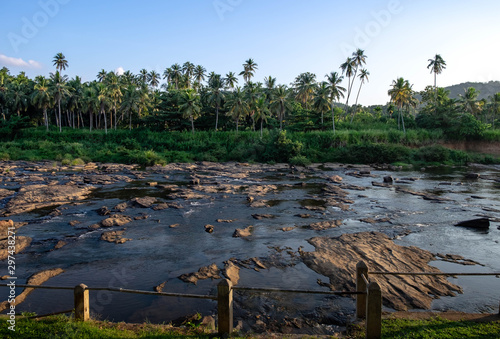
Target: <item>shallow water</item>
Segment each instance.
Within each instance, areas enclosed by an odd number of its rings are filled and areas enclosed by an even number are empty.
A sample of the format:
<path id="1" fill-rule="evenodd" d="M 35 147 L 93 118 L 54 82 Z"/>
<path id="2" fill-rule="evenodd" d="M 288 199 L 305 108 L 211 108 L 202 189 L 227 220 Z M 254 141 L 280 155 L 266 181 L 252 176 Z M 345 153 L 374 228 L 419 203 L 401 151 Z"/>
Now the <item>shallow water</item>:
<path id="1" fill-rule="evenodd" d="M 178 201 L 185 208 L 156 211 L 142 208 L 129 208 L 123 214 L 134 217 L 146 212 L 149 219 L 133 221 L 126 225 L 125 237 L 133 240 L 120 245 L 99 240 L 102 230 L 90 231 L 86 227 L 105 219 L 95 211 L 104 205 L 110 207 L 138 196 L 152 196 L 168 202 L 168 192 L 148 185 L 151 180 L 161 184 L 187 184 L 187 173 L 180 172 L 170 173 L 167 180 L 163 174 L 144 173 L 145 178 L 131 182 L 108 185 L 94 191 L 91 197 L 80 204 L 66 206 L 60 217 L 46 217 L 50 209 L 12 217 L 14 221 L 29 221 L 33 222 L 19 229 L 17 234 L 33 237 L 32 246 L 23 253 L 16 256 L 17 276 L 26 278 L 39 270 L 60 267 L 66 272 L 49 280 L 45 285 L 74 286 L 82 283 L 92 287 L 118 287 L 152 291 L 157 284 L 167 281 L 163 291 L 199 294 L 215 294 L 217 280 L 199 281 L 197 285 L 188 284 L 177 278 L 182 274 L 193 272 L 214 262 L 220 267 L 230 258 L 244 259 L 277 255 L 276 247 L 313 251 L 307 240 L 316 236 L 337 236 L 348 232 L 379 231 L 394 237 L 407 231 L 412 233 L 397 238 L 396 243 L 407 246 L 415 246 L 437 253 L 461 255 L 485 265 L 466 266 L 438 261 L 431 263 L 445 272 L 500 272 L 500 236 L 499 223 L 493 223 L 486 232 L 452 226 L 457 222 L 483 215 L 500 218 L 500 212 L 486 212 L 483 208 L 500 209 L 500 184 L 492 180 L 464 180 L 465 169 L 455 169 L 402 172 L 372 171 L 373 177 L 356 178 L 345 174 L 351 170 L 329 170 L 307 173 L 306 177 L 290 176 L 288 170 L 251 174 L 248 179 L 233 179 L 222 176 L 211 178 L 218 182 L 237 184 L 278 184 L 281 188 L 264 196 L 272 205 L 267 208 L 249 208 L 245 194 L 209 194 L 209 199 Z M 165 322 L 191 313 L 216 314 L 216 302 L 210 301 L 91 291 L 91 312 L 105 319 L 117 321 L 141 322 L 147 319 L 152 322 Z M 240 269 L 240 286 L 312 289 L 325 289 L 317 285 L 317 279 L 329 280 L 289 257 L 285 251 L 280 253 L 283 262 L 292 265 L 261 270 Z M 499 279 L 495 277 L 461 277 L 449 279 L 464 288 L 464 295 L 437 299 L 432 305 L 435 310 L 451 309 L 469 312 L 496 312 L 500 298 Z M 355 202 L 347 212 L 330 206 L 323 212 L 303 210 L 301 206 L 315 204 L 326 177 L 339 174 L 345 183 L 366 187 L 365 191 L 347 190 Z M 35 290 L 16 310 L 44 314 L 73 308 L 72 291 Z M 325 307 L 348 313 L 353 313 L 353 301 L 348 298 L 302 297 L 276 297 L 283 308 L 310 309 Z M 427 201 L 418 196 L 397 192 L 392 188 L 371 186 L 372 181 L 381 182 L 385 175 L 410 179 L 396 185 L 409 189 L 437 194 L 451 200 L 441 203 Z M 314 231 L 299 227 L 287 232 L 280 231 L 282 227 L 307 225 L 313 222 L 332 219 L 343 219 L 343 226 L 323 231 Z M 482 167 L 468 170 L 480 172 L 482 177 L 500 178 L 500 167 Z M 249 297 L 239 293 L 235 296 L 237 307 L 247 307 L 258 312 L 258 302 L 253 307 Z M 245 238 L 232 238 L 234 229 L 254 225 L 252 236 Z M 389 217 L 391 222 L 370 224 L 359 221 L 367 217 L 376 218 Z M 255 220 L 251 214 L 276 214 L 274 219 Z M 57 241 L 66 239 L 68 244 L 60 249 L 51 251 Z M 204 227 L 207 223 L 216 226 L 212 234 L 206 233 Z M 309 213 L 312 217 L 306 220 L 296 217 L 297 213 Z M 232 223 L 216 223 L 220 219 L 238 219 Z M 76 219 L 82 224 L 72 227 L 67 223 Z M 245 299 L 245 305 L 238 304 L 238 298 Z M 175 228 L 169 228 L 170 224 L 180 224 Z M 239 309 L 235 316 L 243 316 Z M 19 277 L 18 283 L 26 282 Z M 471 198 L 477 195 L 484 199 Z"/>

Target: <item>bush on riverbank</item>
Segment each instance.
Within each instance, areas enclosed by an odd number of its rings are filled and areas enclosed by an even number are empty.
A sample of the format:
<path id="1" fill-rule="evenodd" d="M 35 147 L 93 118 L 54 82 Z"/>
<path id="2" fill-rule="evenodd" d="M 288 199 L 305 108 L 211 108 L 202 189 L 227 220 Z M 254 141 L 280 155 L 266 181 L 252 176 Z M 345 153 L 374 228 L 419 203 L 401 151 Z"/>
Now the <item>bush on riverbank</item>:
<path id="1" fill-rule="evenodd" d="M 298 165 L 306 165 L 312 162 L 334 162 L 372 164 L 379 163 L 402 163 L 420 165 L 428 163 L 465 165 L 469 162 L 492 163 L 500 163 L 500 159 L 490 156 L 485 156 L 452 150 L 436 145 L 442 137 L 441 132 L 422 130 L 412 130 L 405 134 L 397 130 L 380 130 L 325 132 L 305 132 L 265 131 L 261 139 L 259 132 L 246 131 L 240 132 L 198 132 L 194 134 L 183 132 L 156 132 L 148 130 L 111 130 L 106 134 L 102 131 L 94 131 L 66 129 L 61 133 L 54 130 L 47 132 L 42 128 L 17 129 L 14 135 L 5 135 L 0 137 L 3 141 L 0 146 L 0 160 L 54 160 L 69 164 L 77 164 L 90 161 L 99 162 L 136 163 L 144 166 L 174 162 L 210 161 L 219 162 L 233 161 L 244 162 L 288 162 Z"/>

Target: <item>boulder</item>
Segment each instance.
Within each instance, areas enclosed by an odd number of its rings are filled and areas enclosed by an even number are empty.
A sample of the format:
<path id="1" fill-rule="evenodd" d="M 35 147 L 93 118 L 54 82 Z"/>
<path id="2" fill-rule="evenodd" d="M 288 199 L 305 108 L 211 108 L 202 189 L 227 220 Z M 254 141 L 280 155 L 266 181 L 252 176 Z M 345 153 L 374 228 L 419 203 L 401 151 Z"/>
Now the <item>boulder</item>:
<path id="1" fill-rule="evenodd" d="M 153 197 L 149 197 L 145 196 L 147 197 L 141 197 L 133 198 L 131 201 L 131 203 L 137 207 L 144 208 L 149 208 L 155 203 L 157 199 Z"/>
<path id="2" fill-rule="evenodd" d="M 251 235 L 251 232 L 253 228 L 253 226 L 249 226 L 243 229 L 236 229 L 233 234 L 233 237 L 247 237 Z"/>
<path id="3" fill-rule="evenodd" d="M 204 226 L 206 232 L 209 233 L 213 233 L 214 229 L 214 226 L 209 224 L 208 224 Z"/>
<path id="4" fill-rule="evenodd" d="M 102 227 L 106 227 L 121 226 L 126 224 L 132 221 L 131 217 L 119 214 L 113 214 L 108 218 L 103 220 L 100 224 Z"/>
<path id="5" fill-rule="evenodd" d="M 467 173 L 465 176 L 466 179 L 478 179 L 480 178 L 480 174 L 478 173 Z"/>
<path id="6" fill-rule="evenodd" d="M 479 219 L 474 219 L 460 222 L 456 224 L 455 225 L 455 226 L 459 226 L 472 228 L 485 229 L 489 228 L 490 224 L 489 218 L 477 218 Z"/>
<path id="7" fill-rule="evenodd" d="M 393 177 L 389 175 L 390 176 L 387 176 L 383 177 L 383 182 L 386 183 L 392 183 L 394 181 Z"/>
<path id="8" fill-rule="evenodd" d="M 97 214 L 101 216 L 105 216 L 110 214 L 111 212 L 108 208 L 107 206 L 103 206 L 97 210 Z"/>
<path id="9" fill-rule="evenodd" d="M 231 281 L 233 285 L 237 284 L 239 280 L 239 272 L 240 268 L 237 266 L 231 261 L 227 261 L 226 263 L 225 261 L 225 266 L 223 272 L 224 276 Z"/>

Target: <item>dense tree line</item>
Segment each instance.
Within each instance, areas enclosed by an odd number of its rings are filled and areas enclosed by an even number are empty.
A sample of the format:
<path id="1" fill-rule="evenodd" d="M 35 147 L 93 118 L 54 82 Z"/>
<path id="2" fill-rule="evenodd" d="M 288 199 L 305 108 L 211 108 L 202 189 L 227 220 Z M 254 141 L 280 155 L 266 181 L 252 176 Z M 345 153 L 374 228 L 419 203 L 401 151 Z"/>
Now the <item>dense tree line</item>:
<path id="1" fill-rule="evenodd" d="M 363 50 L 358 49 L 340 67 L 339 73 L 334 71 L 318 80 L 315 74 L 308 72 L 299 74 L 291 85 L 277 84 L 276 79 L 269 75 L 261 82 L 253 82 L 258 65 L 253 59 L 247 59 L 240 74 L 245 82 L 239 85 L 236 73 L 230 72 L 224 75 L 207 72 L 203 66 L 187 62 L 170 66 L 161 74 L 143 69 L 137 74 L 127 71 L 122 74 L 101 70 L 94 81 L 84 82 L 77 76 L 71 79 L 63 73 L 69 65 L 63 54 L 58 52 L 53 61 L 56 70 L 47 77 L 39 76 L 30 80 L 23 71 L 14 77 L 5 66 L 0 71 L 0 112 L 2 121 L 20 120 L 31 126 L 56 126 L 60 131 L 64 127 L 108 130 L 109 129 L 145 127 L 154 130 L 216 130 L 260 130 L 261 136 L 263 129 L 286 129 L 302 131 L 331 129 L 335 132 L 337 122 L 347 125 L 357 122 L 379 122 L 397 126 L 404 131 L 409 127 L 433 128 L 447 130 L 449 134 L 460 133 L 466 137 L 476 135 L 489 126 L 494 128 L 500 114 L 500 92 L 487 99 L 477 100 L 478 92 L 473 88 L 468 88 L 459 99 L 449 99 L 449 92 L 437 86 L 437 77 L 447 65 L 439 54 L 430 60 L 428 67 L 434 75 L 434 86 L 430 86 L 420 93 L 414 91 L 409 81 L 402 78 L 394 80 L 388 92 L 391 102 L 385 106 L 365 107 L 358 104 L 361 90 L 369 80 L 370 72 L 364 68 L 367 58 Z M 162 78 L 166 81 L 160 86 Z"/>

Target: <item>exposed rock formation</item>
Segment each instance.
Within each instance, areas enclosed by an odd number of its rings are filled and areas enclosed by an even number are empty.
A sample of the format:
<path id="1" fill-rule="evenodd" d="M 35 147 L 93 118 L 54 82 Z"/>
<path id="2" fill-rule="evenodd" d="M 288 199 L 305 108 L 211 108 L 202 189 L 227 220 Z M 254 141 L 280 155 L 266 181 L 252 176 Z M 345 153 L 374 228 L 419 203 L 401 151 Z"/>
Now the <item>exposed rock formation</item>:
<path id="1" fill-rule="evenodd" d="M 427 264 L 436 257 L 431 253 L 413 246 L 407 247 L 397 245 L 386 235 L 376 232 L 362 232 L 364 233 L 346 234 L 334 238 L 322 237 L 313 238 L 308 241 L 316 248 L 314 252 L 300 252 L 303 260 L 306 265 L 318 273 L 329 277 L 332 290 L 355 290 L 355 278 L 356 264 L 361 260 L 365 261 L 370 271 L 407 272 L 441 272 L 436 268 Z M 396 276 L 372 275 L 370 278 L 378 282 L 381 286 L 384 304 L 397 310 L 405 310 L 409 308 L 419 308 L 426 309 L 430 308 L 432 300 L 441 296 L 454 296 L 456 292 L 462 292 L 460 287 L 449 282 L 442 276 Z"/>

